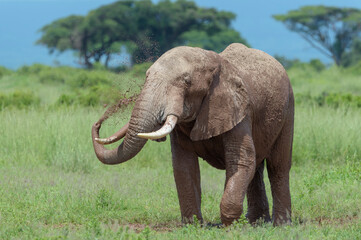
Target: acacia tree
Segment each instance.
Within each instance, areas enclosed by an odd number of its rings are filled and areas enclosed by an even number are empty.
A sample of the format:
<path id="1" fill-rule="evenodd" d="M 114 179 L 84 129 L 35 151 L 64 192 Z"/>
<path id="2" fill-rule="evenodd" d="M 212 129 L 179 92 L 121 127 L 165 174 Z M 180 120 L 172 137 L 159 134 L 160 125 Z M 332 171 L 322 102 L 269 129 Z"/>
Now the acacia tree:
<path id="1" fill-rule="evenodd" d="M 121 1 L 97 9 L 84 16 L 71 16 L 59 19 L 47 25 L 40 29 L 42 36 L 36 43 L 37 44 L 46 46 L 49 50 L 50 54 L 57 52 L 61 53 L 67 50 L 73 50 L 79 57 L 80 63 L 89 68 L 93 67 L 93 62 L 99 62 L 103 56 L 106 56 L 105 65 L 108 65 L 111 55 L 121 51 L 121 45 L 128 40 L 124 35 L 132 34 L 136 33 L 132 24 L 133 17 L 128 14 L 131 10 L 133 1 Z"/>
<path id="2" fill-rule="evenodd" d="M 342 8 L 322 6 L 305 6 L 297 10 L 293 10 L 283 15 L 273 15 L 274 19 L 283 22 L 288 29 L 297 33 L 315 48 L 327 57 L 332 58 L 336 65 L 340 65 L 342 62 L 342 58 L 346 52 L 350 49 L 352 42 L 360 36 L 361 30 L 361 12 L 359 9 L 351 8 Z"/>
<path id="3" fill-rule="evenodd" d="M 212 8 L 200 8 L 193 1 L 181 0 L 174 1 L 164 0 L 154 4 L 149 0 L 129 0 L 127 1 L 120 1 L 104 6 L 92 11 L 85 16 L 71 16 L 57 20 L 41 28 L 42 37 L 36 43 L 48 47 L 51 53 L 57 51 L 61 53 L 66 50 L 72 50 L 78 54 L 83 64 L 91 69 L 93 62 L 99 62 L 104 58 L 106 67 L 111 57 L 125 48 L 131 56 L 132 63 L 138 62 L 152 61 L 169 49 L 178 45 L 186 45 L 197 46 L 216 51 L 222 51 L 230 42 L 239 42 L 247 44 L 237 31 L 231 28 L 231 21 L 235 19 L 234 13 L 219 11 Z"/>

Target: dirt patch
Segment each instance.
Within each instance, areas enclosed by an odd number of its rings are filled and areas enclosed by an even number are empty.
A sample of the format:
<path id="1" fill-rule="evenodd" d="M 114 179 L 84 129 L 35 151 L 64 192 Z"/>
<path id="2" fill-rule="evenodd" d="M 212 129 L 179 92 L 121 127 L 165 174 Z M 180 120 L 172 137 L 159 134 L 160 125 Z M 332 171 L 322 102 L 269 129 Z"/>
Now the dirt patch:
<path id="1" fill-rule="evenodd" d="M 321 226 L 326 225 L 333 225 L 342 226 L 347 225 L 360 220 L 361 219 L 357 216 L 344 216 L 346 217 L 338 218 L 332 218 L 322 217 L 318 217 L 313 221 L 311 222 L 319 223 L 317 224 Z"/>
<path id="2" fill-rule="evenodd" d="M 138 223 L 130 223 L 125 225 L 124 226 L 124 227 L 128 227 L 131 230 L 137 233 L 139 233 L 143 231 L 146 227 L 148 227 L 152 230 L 158 232 L 171 232 L 176 229 L 174 228 L 178 228 L 182 227 L 182 224 L 180 223 L 170 223 L 172 224 L 166 223 L 162 223 L 151 225 L 142 224 Z"/>

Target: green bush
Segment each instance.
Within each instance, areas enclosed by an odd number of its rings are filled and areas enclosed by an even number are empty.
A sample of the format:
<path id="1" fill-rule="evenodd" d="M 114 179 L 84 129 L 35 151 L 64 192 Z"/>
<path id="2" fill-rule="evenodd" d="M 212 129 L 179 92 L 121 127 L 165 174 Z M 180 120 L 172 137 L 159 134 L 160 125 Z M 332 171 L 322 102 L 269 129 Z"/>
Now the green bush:
<path id="1" fill-rule="evenodd" d="M 285 69 L 289 69 L 294 66 L 299 64 L 302 62 L 298 59 L 289 59 L 283 56 L 277 55 L 274 56 L 274 57 L 277 61 L 281 63 Z"/>
<path id="2" fill-rule="evenodd" d="M 39 81 L 42 83 L 63 83 L 65 82 L 65 78 L 63 72 L 59 71 L 54 71 L 54 69 L 50 70 L 48 70 L 44 71 L 39 74 Z"/>
<path id="3" fill-rule="evenodd" d="M 312 59 L 309 63 L 309 65 L 313 68 L 318 72 L 320 72 L 326 69 L 326 66 L 318 59 Z"/>
<path id="4" fill-rule="evenodd" d="M 89 92 L 85 94 L 79 96 L 78 101 L 80 105 L 85 106 L 95 106 L 100 104 L 100 100 L 98 94 L 95 92 Z"/>
<path id="5" fill-rule="evenodd" d="M 343 106 L 348 107 L 352 107 L 361 108 L 361 96 L 348 93 L 330 93 L 324 92 L 321 94 L 316 96 L 312 96 L 310 93 L 302 94 L 296 94 L 295 96 L 296 104 L 314 104 L 320 106 L 328 106 L 336 108 Z"/>
<path id="6" fill-rule="evenodd" d="M 361 96 L 358 96 L 347 93 L 346 94 L 340 93 L 332 93 L 330 94 L 326 94 L 324 98 L 325 105 L 333 106 L 334 107 L 338 107 L 342 105 L 347 106 L 349 106 L 361 108 Z"/>
<path id="7" fill-rule="evenodd" d="M 77 73 L 72 77 L 69 78 L 67 82 L 73 88 L 85 88 L 103 84 L 106 85 L 110 85 L 109 75 L 107 75 L 111 73 L 100 71 L 101 72 L 95 71 L 88 71 L 84 70 L 82 71 Z"/>
<path id="8" fill-rule="evenodd" d="M 136 77 L 145 77 L 146 72 L 151 65 L 154 63 L 151 62 L 144 62 L 146 63 L 136 64 L 134 65 L 130 72 L 131 72 L 132 75 Z"/>
<path id="9" fill-rule="evenodd" d="M 4 109 L 5 108 L 15 108 L 22 109 L 31 106 L 38 106 L 40 102 L 40 99 L 31 92 L 21 91 L 16 91 L 12 93 L 7 95 L 4 94 L 0 94 L 0 110 Z"/>
<path id="10" fill-rule="evenodd" d="M 69 106 L 75 103 L 76 101 L 76 97 L 73 95 L 62 94 L 58 99 L 56 103 L 56 105 L 64 105 Z"/>
<path id="11" fill-rule="evenodd" d="M 353 65 L 349 67 L 344 69 L 345 74 L 346 73 L 349 73 L 355 75 L 361 75 L 361 61 L 358 62 Z"/>
<path id="12" fill-rule="evenodd" d="M 11 72 L 12 74 L 12 71 L 2 66 L 0 66 L 0 79 L 2 76 L 9 75 Z"/>
<path id="13" fill-rule="evenodd" d="M 25 65 L 21 67 L 17 70 L 17 73 L 24 75 L 31 74 L 38 74 L 43 71 L 47 70 L 51 70 L 52 68 L 49 66 L 41 64 L 34 64 L 30 66 L 26 65 Z"/>
<path id="14" fill-rule="evenodd" d="M 97 85 L 99 86 L 94 86 L 90 88 L 86 89 L 79 90 L 74 93 L 68 94 L 62 94 L 54 104 L 58 106 L 63 105 L 68 106 L 72 105 L 91 106 L 95 106 L 105 104 L 109 104 L 114 103 L 118 101 L 120 97 L 119 91 L 111 87 L 103 85 Z"/>

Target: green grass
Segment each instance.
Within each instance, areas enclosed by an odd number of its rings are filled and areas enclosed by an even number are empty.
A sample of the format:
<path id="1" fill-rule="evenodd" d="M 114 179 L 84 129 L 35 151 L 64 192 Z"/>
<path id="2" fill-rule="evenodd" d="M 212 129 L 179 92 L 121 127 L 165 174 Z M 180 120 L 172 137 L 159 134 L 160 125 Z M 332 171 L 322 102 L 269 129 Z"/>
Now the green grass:
<path id="1" fill-rule="evenodd" d="M 64 239 L 112 239 L 116 238 L 131 239 L 206 239 L 225 238 L 250 239 L 356 239 L 361 237 L 361 165 L 361 139 L 355 130 L 359 128 L 360 111 L 356 109 L 317 107 L 299 107 L 296 111 L 296 116 L 293 166 L 291 170 L 291 191 L 293 203 L 293 225 L 275 228 L 270 225 L 265 225 L 254 228 L 242 222 L 228 229 L 202 228 L 196 225 L 184 227 L 180 226 L 180 213 L 172 171 L 170 150 L 168 141 L 164 143 L 149 142 L 136 158 L 117 166 L 102 165 L 96 158 L 93 152 L 90 133 L 92 123 L 98 119 L 105 109 L 73 107 L 75 108 L 13 110 L 0 112 L 0 141 L 2 145 L 0 151 L 0 239 L 33 239 L 38 238 Z M 200 159 L 201 166 L 203 198 L 202 210 L 206 222 L 220 223 L 219 207 L 224 181 L 224 171 L 215 170 Z M 101 134 L 105 136 L 119 128 L 128 119 L 115 117 L 104 124 Z M 271 198 L 268 181 L 266 177 L 266 184 L 269 201 Z"/>
<path id="2" fill-rule="evenodd" d="M 62 95 L 66 94 L 78 100 L 76 103 L 87 106 L 91 105 L 80 101 L 84 98 L 95 97 L 98 101 L 95 105 L 114 103 L 122 95 L 126 94 L 130 89 L 134 92 L 139 92 L 140 87 L 144 81 L 145 77 L 145 67 L 150 64 L 142 64 L 136 67 L 135 70 L 126 72 L 120 74 L 116 74 L 112 72 L 101 70 L 92 70 L 78 69 L 67 67 L 51 67 L 39 64 L 35 64 L 31 66 L 25 66 L 19 69 L 15 72 L 4 72 L 0 77 L 0 94 L 10 94 L 15 91 L 28 92 L 32 93 L 37 97 L 41 99 L 41 105 L 45 106 L 54 105 Z"/>
<path id="3" fill-rule="evenodd" d="M 292 84 L 293 88 L 295 94 L 310 94 L 313 96 L 317 96 L 325 92 L 330 93 L 348 93 L 357 95 L 361 95 L 361 75 L 352 73 L 350 70 L 346 69 L 338 68 L 333 66 L 326 70 L 318 72 L 306 65 L 305 66 L 292 68 L 288 71 L 287 71 Z"/>
<path id="4" fill-rule="evenodd" d="M 290 181 L 293 209 L 293 222 L 291 226 L 275 227 L 266 224 L 253 228 L 243 220 L 229 228 L 223 229 L 204 227 L 197 225 L 181 226 L 180 221 L 180 212 L 172 170 L 169 140 L 163 143 L 148 142 L 143 150 L 133 159 L 120 165 L 108 166 L 101 164 L 96 158 L 92 147 L 90 130 L 92 125 L 105 111 L 101 104 L 114 102 L 130 88 L 137 92 L 144 79 L 145 63 L 126 73 L 116 74 L 100 70 L 88 71 L 64 67 L 52 68 L 41 65 L 28 66 L 15 71 L 0 68 L 0 144 L 0 239 L 224 239 L 361 239 L 361 139 L 359 135 L 361 112 L 358 102 L 361 95 L 361 75 L 354 74 L 356 70 L 332 68 L 319 72 L 305 65 L 288 71 L 296 96 L 296 114 L 293 159 Z M 202 213 L 206 222 L 220 223 L 219 208 L 224 184 L 225 172 L 216 170 L 200 159 L 202 186 Z M 102 125 L 101 136 L 108 136 L 120 128 L 130 118 L 129 108 L 116 114 Z M 269 184 L 266 173 L 265 182 L 271 209 L 272 201 Z M 58 104 L 61 97 L 72 104 Z"/>

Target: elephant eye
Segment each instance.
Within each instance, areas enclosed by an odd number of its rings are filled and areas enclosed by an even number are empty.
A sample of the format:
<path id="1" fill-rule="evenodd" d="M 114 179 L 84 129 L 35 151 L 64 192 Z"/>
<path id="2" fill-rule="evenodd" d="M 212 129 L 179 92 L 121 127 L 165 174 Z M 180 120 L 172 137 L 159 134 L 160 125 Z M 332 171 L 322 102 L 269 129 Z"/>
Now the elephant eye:
<path id="1" fill-rule="evenodd" d="M 156 115 L 156 119 L 159 125 L 160 123 L 160 125 L 164 124 L 165 120 L 164 115 L 164 110 L 160 110 L 157 116 Z"/>
<path id="2" fill-rule="evenodd" d="M 189 74 L 187 74 L 186 76 L 185 74 L 184 80 L 185 82 L 188 86 L 191 85 L 191 78 Z"/>

